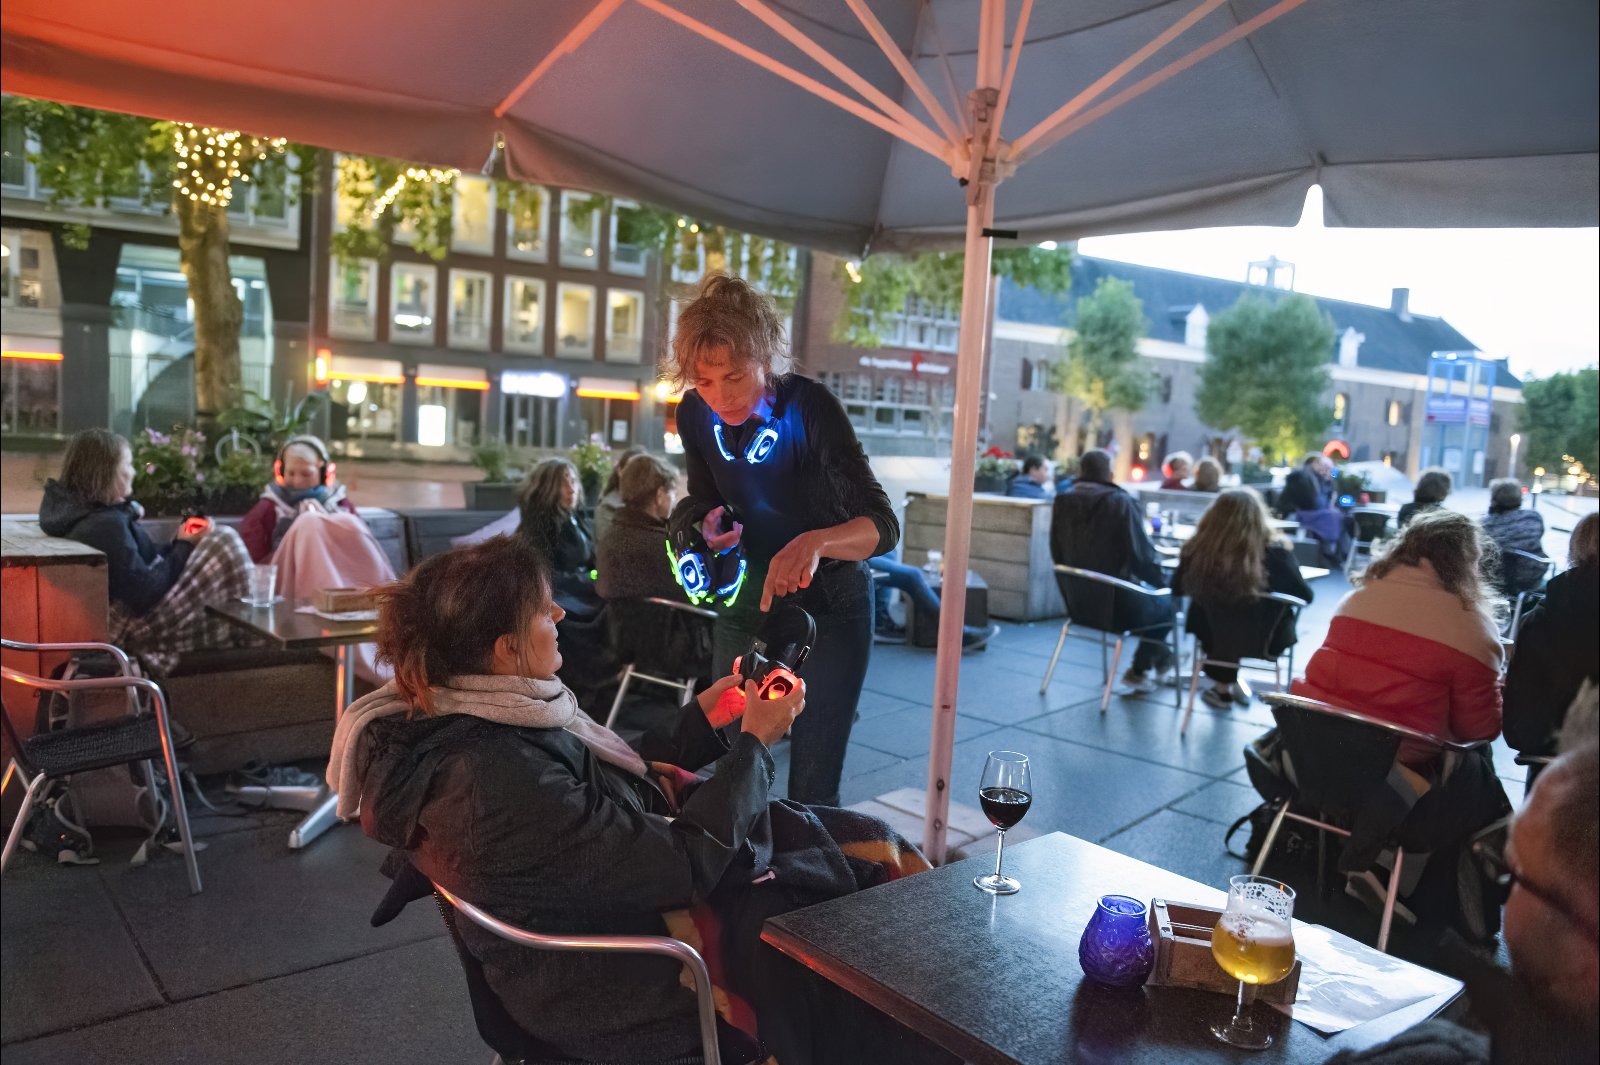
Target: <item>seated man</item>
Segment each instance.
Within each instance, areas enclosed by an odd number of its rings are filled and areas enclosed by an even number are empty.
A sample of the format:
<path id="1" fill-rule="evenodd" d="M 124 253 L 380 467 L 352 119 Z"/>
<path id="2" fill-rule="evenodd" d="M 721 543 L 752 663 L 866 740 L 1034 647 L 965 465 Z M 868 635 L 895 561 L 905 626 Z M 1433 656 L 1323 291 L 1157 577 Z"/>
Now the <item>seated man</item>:
<path id="1" fill-rule="evenodd" d="M 261 497 L 240 522 L 239 533 L 255 563 L 267 562 L 297 516 L 312 511 L 357 513 L 346 495 L 345 487 L 334 479 L 335 469 L 325 444 L 315 436 L 300 435 L 289 438 L 274 460 L 273 479 L 262 492 Z"/>
<path id="2" fill-rule="evenodd" d="M 1281 517 L 1291 517 L 1299 522 L 1302 531 L 1319 542 L 1323 559 L 1331 569 L 1342 567 L 1348 555 L 1353 537 L 1353 519 L 1336 507 L 1337 488 L 1331 461 L 1319 452 L 1306 455 L 1302 467 L 1289 471 L 1279 498 L 1278 511 Z"/>
<path id="3" fill-rule="evenodd" d="M 1186 488 L 1185 481 L 1190 475 L 1193 464 L 1193 457 L 1187 451 L 1179 451 L 1167 456 L 1163 466 L 1164 478 L 1160 485 L 1161 490 L 1180 490 Z"/>
<path id="4" fill-rule="evenodd" d="M 889 590 L 898 590 L 916 607 L 937 617 L 941 604 L 941 597 L 930 586 L 921 569 L 899 562 L 891 553 L 868 559 L 868 564 L 874 573 L 884 575 L 874 580 L 875 598 L 876 634 L 892 640 L 904 638 L 905 628 L 892 625 L 887 612 Z M 985 627 L 963 625 L 962 645 L 964 650 L 980 647 L 1000 631 L 998 624 Z"/>
<path id="5" fill-rule="evenodd" d="M 1029 456 L 1023 460 L 1020 474 L 1016 475 L 1009 481 L 1006 494 L 1011 497 L 1039 499 L 1049 499 L 1055 495 L 1050 468 L 1046 460 L 1038 456 Z"/>
<path id="6" fill-rule="evenodd" d="M 1484 530 L 1500 551 L 1496 582 L 1501 593 L 1511 598 L 1522 592 L 1534 590 L 1543 582 L 1547 569 L 1546 564 L 1520 555 L 1508 554 L 1512 550 L 1543 557 L 1544 522 L 1536 510 L 1524 508 L 1520 483 L 1515 478 L 1502 478 L 1491 481 L 1489 510 L 1481 520 Z"/>
<path id="7" fill-rule="evenodd" d="M 1055 498 L 1051 528 L 1051 551 L 1055 562 L 1157 587 L 1166 585 L 1157 553 L 1147 533 L 1141 508 L 1131 496 L 1117 487 L 1112 479 L 1110 454 L 1095 448 L 1082 455 L 1078 477 L 1071 490 Z M 1119 593 L 1110 600 L 1113 609 L 1108 617 L 1082 617 L 1074 619 L 1086 625 L 1114 627 L 1118 629 L 1144 629 L 1130 668 L 1121 679 L 1134 692 L 1153 692 L 1159 676 L 1172 667 L 1172 651 L 1167 642 L 1174 613 L 1171 599 L 1158 599 Z M 1057 573 L 1064 597 L 1071 603 L 1069 579 Z"/>
<path id="8" fill-rule="evenodd" d="M 1550 764 L 1513 822 L 1503 856 L 1485 855 L 1511 889 L 1504 910 L 1504 931 L 1511 967 L 1505 986 L 1476 986 L 1468 980 L 1473 1007 L 1490 1031 L 1489 1039 L 1446 1021 L 1427 1021 L 1368 1051 L 1336 1055 L 1329 1065 L 1413 1065 L 1419 1063 L 1486 1065 L 1491 1062 L 1589 1063 L 1600 1054 L 1597 1021 L 1600 1011 L 1600 885 L 1597 825 L 1600 821 L 1600 750 L 1593 739 Z"/>

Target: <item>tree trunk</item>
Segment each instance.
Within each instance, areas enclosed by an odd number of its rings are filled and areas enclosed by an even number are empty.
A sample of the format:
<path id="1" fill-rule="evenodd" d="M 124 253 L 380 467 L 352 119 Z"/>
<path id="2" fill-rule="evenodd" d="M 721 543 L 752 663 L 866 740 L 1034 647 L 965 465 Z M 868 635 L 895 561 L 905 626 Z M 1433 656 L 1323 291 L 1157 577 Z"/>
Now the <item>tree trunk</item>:
<path id="1" fill-rule="evenodd" d="M 1132 416 L 1133 412 L 1119 409 L 1112 411 L 1112 430 L 1116 453 L 1114 468 L 1114 476 L 1119 481 L 1126 481 L 1129 477 L 1135 454 Z"/>
<path id="2" fill-rule="evenodd" d="M 182 195 L 175 196 L 175 212 L 178 218 L 180 259 L 194 307 L 194 363 L 197 420 L 208 429 L 220 413 L 239 403 L 242 379 L 240 346 L 243 306 L 233 286 L 229 261 L 229 221 L 226 208 L 193 201 Z"/>
<path id="3" fill-rule="evenodd" d="M 1055 420 L 1057 444 L 1056 459 L 1076 458 L 1081 450 L 1079 444 L 1078 420 L 1075 416 L 1072 398 L 1062 393 L 1055 393 Z"/>

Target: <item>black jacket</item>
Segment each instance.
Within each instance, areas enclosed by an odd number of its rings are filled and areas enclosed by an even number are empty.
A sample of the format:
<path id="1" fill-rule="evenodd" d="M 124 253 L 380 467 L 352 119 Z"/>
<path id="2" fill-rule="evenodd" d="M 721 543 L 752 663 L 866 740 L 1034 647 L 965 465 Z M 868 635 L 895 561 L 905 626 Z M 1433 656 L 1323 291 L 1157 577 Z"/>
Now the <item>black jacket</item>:
<path id="1" fill-rule="evenodd" d="M 517 535 L 526 543 L 545 554 L 550 561 L 556 591 L 570 595 L 589 596 L 594 594 L 589 572 L 595 566 L 595 543 L 591 525 L 587 516 L 578 510 L 566 515 L 523 507 Z"/>
<path id="2" fill-rule="evenodd" d="M 1302 466 L 1291 470 L 1287 475 L 1278 500 L 1277 509 L 1280 517 L 1292 517 L 1298 512 L 1324 509 L 1331 505 L 1331 492 L 1326 484 L 1306 467 Z"/>
<path id="3" fill-rule="evenodd" d="M 1157 554 L 1145 528 L 1143 515 L 1138 503 L 1115 485 L 1078 480 L 1069 491 L 1056 497 L 1053 506 L 1051 529 L 1051 549 L 1054 562 L 1160 587 L 1166 583 Z"/>
<path id="4" fill-rule="evenodd" d="M 68 538 L 99 550 L 107 556 L 109 598 L 135 615 L 143 615 L 163 599 L 177 582 L 194 545 L 177 539 L 158 549 L 138 522 L 142 512 L 132 500 L 110 505 L 87 503 L 53 479 L 46 483 L 39 516 L 40 528 L 48 535 Z"/>
<path id="5" fill-rule="evenodd" d="M 1205 602 L 1195 599 L 1187 612 L 1186 631 L 1199 636 L 1202 645 L 1211 657 L 1231 661 L 1244 657 L 1275 657 L 1297 642 L 1297 634 L 1286 605 L 1270 601 L 1252 600 L 1237 604 Z M 1298 562 L 1291 549 L 1280 544 L 1269 544 L 1264 561 L 1268 591 L 1291 595 L 1310 603 L 1315 594 L 1300 573 Z M 1187 594 L 1184 589 L 1186 560 L 1181 560 L 1172 580 L 1174 594 Z"/>
<path id="6" fill-rule="evenodd" d="M 1592 563 L 1565 571 L 1548 582 L 1545 601 L 1526 616 L 1517 635 L 1516 650 L 1507 669 L 1503 690 L 1503 730 L 1507 744 L 1522 753 L 1536 755 L 1552 754 L 1568 708 L 1585 679 L 1600 680 L 1600 666 L 1595 649 L 1600 645 L 1600 564 Z"/>
<path id="7" fill-rule="evenodd" d="M 724 877 L 750 880 L 771 856 L 750 841 L 753 829 L 765 830 L 768 792 L 774 773 L 772 758 L 762 743 L 742 732 L 729 748 L 691 702 L 671 733 L 647 737 L 643 756 L 695 769 L 717 758 L 715 775 L 695 789 L 671 821 L 667 801 L 654 786 L 598 760 L 572 733 L 557 729 L 518 729 L 463 715 L 420 719 L 384 718 L 371 723 L 361 800 L 363 829 L 376 840 L 405 851 L 422 874 L 502 920 L 543 933 L 666 934 L 660 913 L 703 900 Z M 462 937 L 515 1021 L 571 1056 L 601 1060 L 669 1058 L 699 1046 L 692 995 L 678 984 L 679 966 L 665 959 L 572 953 L 531 954 L 466 922 L 459 922 Z"/>
<path id="8" fill-rule="evenodd" d="M 609 600 L 657 597 L 680 600 L 685 597 L 675 578 L 667 547 L 668 529 L 666 520 L 656 518 L 636 508 L 625 507 L 614 512 L 596 549 L 598 575 L 596 589 L 601 598 Z"/>

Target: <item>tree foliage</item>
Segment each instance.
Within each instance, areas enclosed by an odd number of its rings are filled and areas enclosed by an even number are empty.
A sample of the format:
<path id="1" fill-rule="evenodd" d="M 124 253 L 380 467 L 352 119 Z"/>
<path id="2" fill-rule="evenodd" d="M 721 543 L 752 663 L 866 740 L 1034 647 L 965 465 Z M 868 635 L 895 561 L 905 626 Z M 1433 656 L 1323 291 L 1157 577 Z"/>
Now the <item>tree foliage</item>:
<path id="1" fill-rule="evenodd" d="M 1541 379 L 1529 379 L 1522 384 L 1523 406 L 1518 419 L 1518 427 L 1525 437 L 1527 466 L 1565 472 L 1572 463 L 1567 456 L 1578 462 L 1591 477 L 1600 467 L 1600 368 L 1592 366 L 1572 372 L 1560 373 Z"/>
<path id="2" fill-rule="evenodd" d="M 914 296 L 934 311 L 953 313 L 960 308 L 965 257 L 963 252 L 933 252 L 914 256 L 876 255 L 858 262 L 841 260 L 835 268 L 835 280 L 850 295 L 851 305 L 835 324 L 834 335 L 837 341 L 863 347 L 882 347 L 886 341 L 886 327 L 892 315 L 904 313 L 907 297 Z M 992 272 L 1015 283 L 1050 293 L 1065 292 L 1071 285 L 1072 250 L 1066 248 L 1048 249 L 1032 246 L 995 249 L 992 256 Z"/>
<path id="3" fill-rule="evenodd" d="M 1145 403 L 1151 383 L 1151 374 L 1139 361 L 1137 342 L 1146 329 L 1143 306 L 1129 281 L 1102 276 L 1093 292 L 1077 300 L 1074 334 L 1067 344 L 1067 359 L 1052 366 L 1052 389 L 1080 401 L 1088 415 L 1088 428 L 1091 438 L 1098 435 L 1102 414 L 1108 410 L 1137 410 Z"/>
<path id="4" fill-rule="evenodd" d="M 1208 359 L 1202 368 L 1195 409 L 1204 423 L 1220 429 L 1238 428 L 1269 456 L 1296 455 L 1318 440 L 1330 424 L 1332 412 L 1321 400 L 1330 383 L 1329 367 L 1335 331 L 1332 320 L 1308 297 L 1299 293 L 1275 299 L 1247 293 L 1232 307 L 1210 320 L 1207 335 Z"/>

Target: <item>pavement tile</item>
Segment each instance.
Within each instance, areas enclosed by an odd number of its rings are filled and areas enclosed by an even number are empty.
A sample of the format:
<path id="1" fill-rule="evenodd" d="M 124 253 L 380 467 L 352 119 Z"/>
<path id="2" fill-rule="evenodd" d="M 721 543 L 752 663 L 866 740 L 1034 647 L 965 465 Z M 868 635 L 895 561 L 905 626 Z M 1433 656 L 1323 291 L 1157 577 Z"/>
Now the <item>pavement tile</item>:
<path id="1" fill-rule="evenodd" d="M 852 746 L 860 744 L 904 758 L 927 754 L 931 744 L 933 709 L 927 705 L 911 705 L 906 707 L 864 718 L 853 727 L 851 738 Z M 997 728 L 995 724 L 967 714 L 957 714 L 955 726 L 955 741 L 959 742 Z"/>
<path id="2" fill-rule="evenodd" d="M 1025 722 L 1019 727 L 1046 735 L 1214 777 L 1224 777 L 1243 765 L 1242 748 L 1262 732 L 1258 726 L 1218 717 L 1201 718 L 1197 711 L 1186 736 L 1179 733 L 1182 713 L 1171 706 L 1169 691 L 1138 698 L 1113 696 L 1105 715 L 1099 712 L 1097 700 Z"/>
<path id="3" fill-rule="evenodd" d="M 1170 805 L 1171 809 L 1223 825 L 1229 825 L 1239 818 L 1249 813 L 1259 806 L 1262 800 L 1255 790 L 1247 784 L 1236 783 L 1232 779 L 1213 782 Z M 1238 845 L 1243 846 L 1242 840 Z"/>
<path id="4" fill-rule="evenodd" d="M 1245 863 L 1229 856 L 1222 846 L 1223 830 L 1215 823 L 1166 808 L 1102 841 L 1103 846 L 1211 886 L 1226 889 L 1229 877 L 1250 871 Z M 1107 885 L 1107 893 L 1116 891 L 1115 885 Z"/>
<path id="5" fill-rule="evenodd" d="M 946 821 L 948 832 L 974 837 L 993 834 L 994 827 L 980 808 L 962 802 L 952 801 L 949 805 Z M 876 801 L 914 816 L 920 823 L 927 813 L 927 794 L 925 789 L 907 787 L 878 796 Z"/>
<path id="6" fill-rule="evenodd" d="M 851 742 L 847 748 L 841 776 L 841 793 L 845 784 L 853 779 L 872 772 L 897 765 L 903 760 L 899 756 L 862 744 Z M 792 745 L 785 741 L 778 744 L 772 751 L 775 768 L 775 776 L 771 798 L 786 798 Z M 847 802 L 855 800 L 851 798 L 841 800 Z"/>
<path id="7" fill-rule="evenodd" d="M 849 809 L 876 817 L 885 822 L 908 840 L 920 844 L 924 830 L 923 815 L 888 805 L 879 800 L 866 800 L 849 805 Z M 948 846 L 952 848 L 972 842 L 974 835 L 951 828 L 947 830 Z M 990 828 L 985 821 L 985 829 Z"/>

